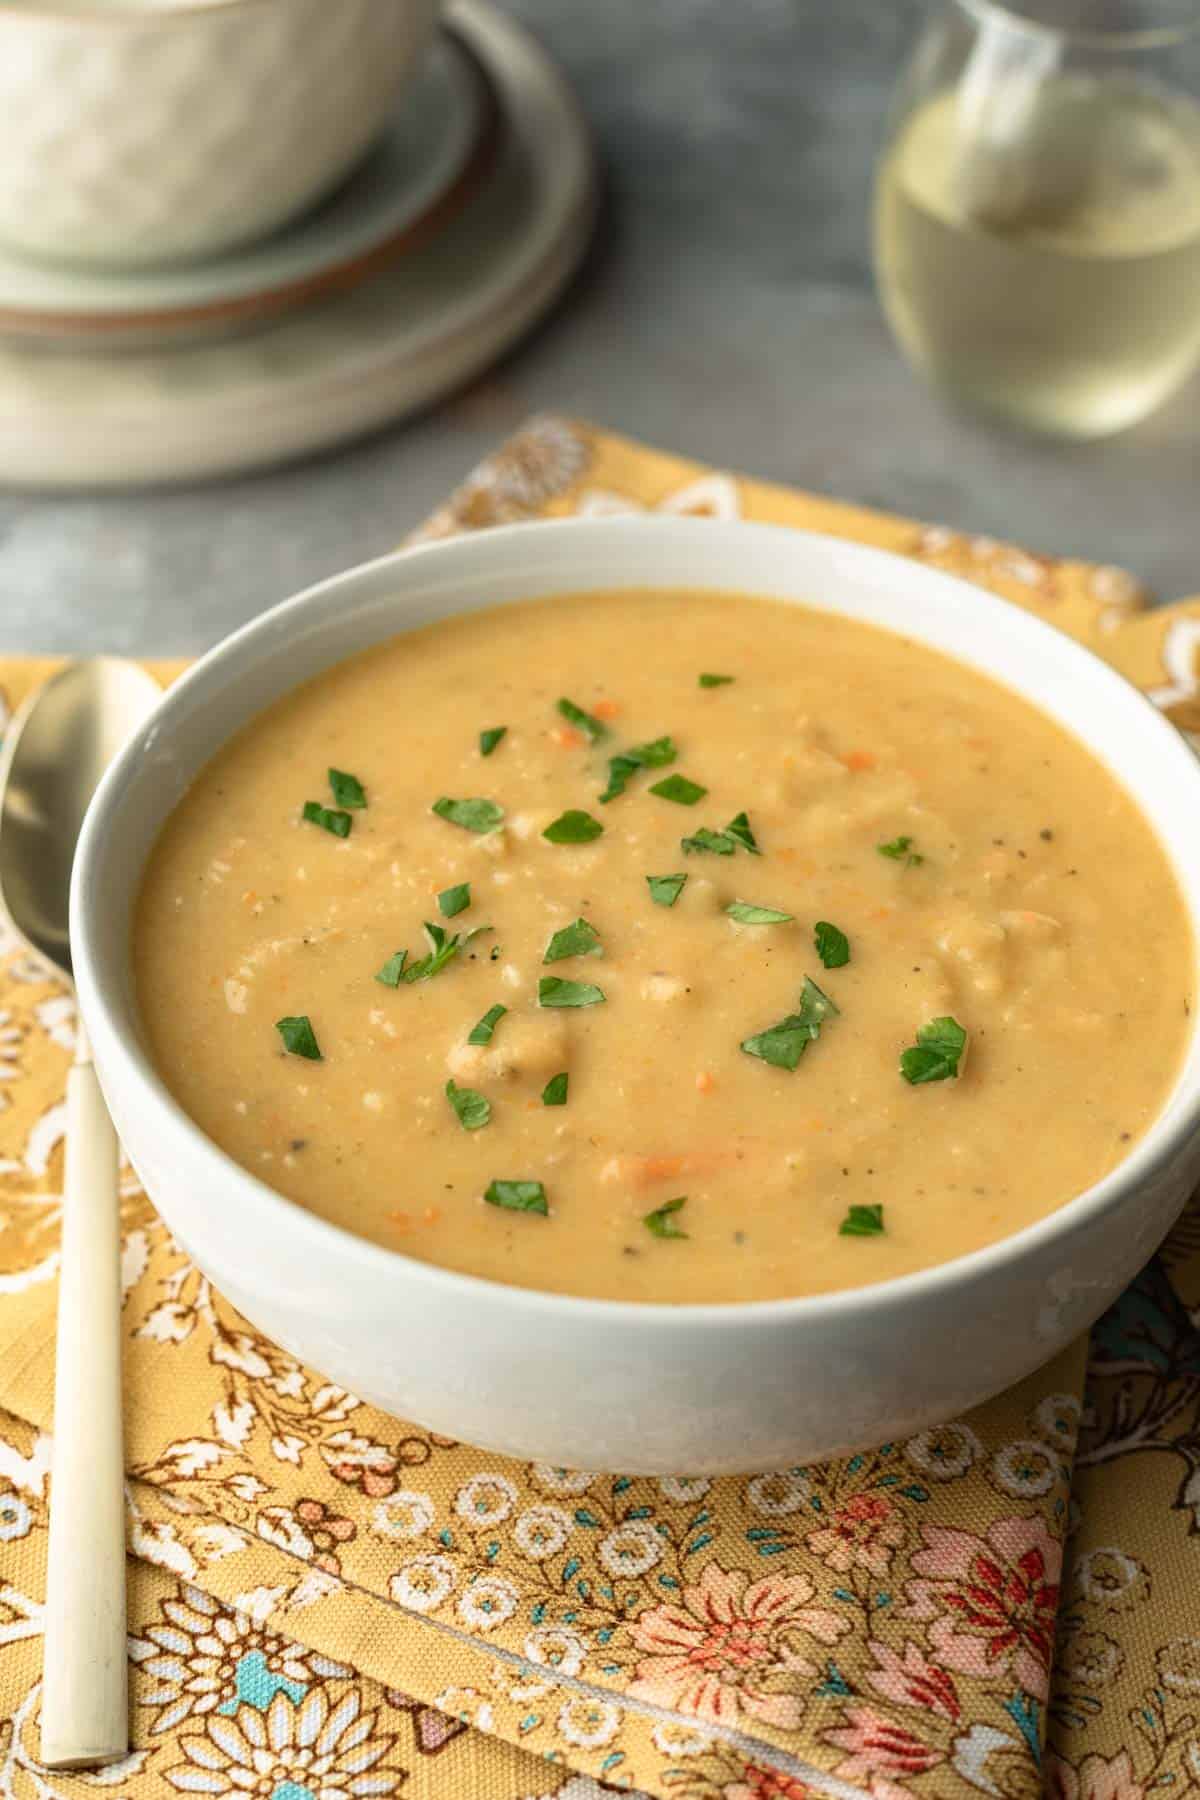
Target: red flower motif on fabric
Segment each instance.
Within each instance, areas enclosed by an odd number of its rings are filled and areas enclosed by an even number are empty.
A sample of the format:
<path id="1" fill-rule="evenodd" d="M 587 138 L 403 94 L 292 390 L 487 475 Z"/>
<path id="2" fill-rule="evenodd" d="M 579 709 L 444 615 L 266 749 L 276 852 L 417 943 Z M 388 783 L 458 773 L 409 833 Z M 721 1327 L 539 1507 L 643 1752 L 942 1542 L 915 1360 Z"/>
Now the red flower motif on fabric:
<path id="1" fill-rule="evenodd" d="M 924 1547 L 912 1557 L 912 1567 L 919 1578 L 906 1584 L 907 1617 L 933 1621 L 928 1634 L 929 1643 L 947 1668 L 976 1676 L 995 1677 L 1011 1671 L 1024 1690 L 1043 1701 L 1047 1698 L 1062 1557 L 1061 1547 L 1038 1518 L 1008 1518 L 992 1524 L 984 1538 L 970 1532 L 924 1524 Z"/>

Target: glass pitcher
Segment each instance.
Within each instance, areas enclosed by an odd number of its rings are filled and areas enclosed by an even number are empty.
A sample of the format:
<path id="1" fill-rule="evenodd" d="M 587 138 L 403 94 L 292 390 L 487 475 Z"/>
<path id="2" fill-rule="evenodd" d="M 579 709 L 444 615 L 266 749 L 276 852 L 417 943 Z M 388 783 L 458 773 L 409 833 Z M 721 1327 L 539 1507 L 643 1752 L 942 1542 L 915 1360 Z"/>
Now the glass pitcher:
<path id="1" fill-rule="evenodd" d="M 984 0 L 945 0 L 921 36 L 898 91 L 876 185 L 875 258 L 880 295 L 896 338 L 913 363 L 956 400 L 1026 428 L 1073 439 L 1100 436 L 1135 423 L 1177 389 L 1200 361 L 1200 0 L 1015 0 L 1011 7 Z"/>

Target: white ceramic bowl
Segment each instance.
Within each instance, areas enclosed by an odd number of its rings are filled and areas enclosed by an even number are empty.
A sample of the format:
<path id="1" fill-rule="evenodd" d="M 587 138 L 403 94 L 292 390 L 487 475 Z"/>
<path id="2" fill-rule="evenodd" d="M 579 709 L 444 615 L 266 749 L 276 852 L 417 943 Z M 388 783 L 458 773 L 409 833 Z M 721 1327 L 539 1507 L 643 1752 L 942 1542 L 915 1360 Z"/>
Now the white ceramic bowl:
<path id="1" fill-rule="evenodd" d="M 663 584 L 747 590 L 898 628 L 1001 679 L 1082 737 L 1134 794 L 1168 849 L 1193 911 L 1200 918 L 1200 768 L 1176 730 L 1110 668 L 1044 623 L 951 577 L 889 554 L 778 527 L 657 517 L 522 525 L 423 547 L 340 575 L 276 608 L 219 645 L 184 678 L 106 776 L 84 825 L 74 877 L 71 930 L 80 1001 L 114 1119 L 133 1162 L 171 1229 L 228 1298 L 266 1333 L 339 1383 L 391 1412 L 480 1446 L 563 1465 L 657 1473 L 711 1473 L 780 1467 L 915 1431 L 956 1414 L 1025 1374 L 1089 1325 L 1155 1248 L 1200 1176 L 1200 1040 L 1195 1040 L 1163 1115 L 1116 1172 L 1051 1216 L 988 1249 L 887 1284 L 814 1298 L 731 1305 L 652 1306 L 543 1295 L 437 1269 L 361 1240 L 300 1210 L 230 1160 L 182 1112 L 156 1075 L 143 1045 L 130 973 L 130 910 L 148 851 L 163 820 L 210 754 L 265 705 L 330 664 L 404 628 L 500 602 L 570 590 Z M 1014 1141 L 1014 1159 L 1037 1156 L 1037 1143 Z"/>
<path id="2" fill-rule="evenodd" d="M 19 250 L 65 262 L 128 267 L 169 263 L 215 253 L 272 231 L 336 184 L 373 142 L 402 84 L 432 36 L 440 0 L 140 0 L 0 0 L 0 238 Z"/>

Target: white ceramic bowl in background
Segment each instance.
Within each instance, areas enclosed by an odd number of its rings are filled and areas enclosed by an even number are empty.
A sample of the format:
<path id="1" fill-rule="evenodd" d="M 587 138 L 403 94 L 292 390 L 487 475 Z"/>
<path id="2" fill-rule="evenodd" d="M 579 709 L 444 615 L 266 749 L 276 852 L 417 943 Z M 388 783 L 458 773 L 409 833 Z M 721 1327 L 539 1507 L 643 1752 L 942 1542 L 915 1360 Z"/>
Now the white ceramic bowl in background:
<path id="1" fill-rule="evenodd" d="M 780 1467 L 913 1432 L 956 1414 L 1022 1376 L 1089 1326 L 1155 1248 L 1200 1176 L 1200 1039 L 1193 1039 L 1177 1085 L 1156 1125 L 1115 1172 L 1049 1217 L 984 1251 L 874 1287 L 793 1301 L 678 1307 L 569 1299 L 453 1274 L 365 1242 L 298 1209 L 230 1160 L 189 1120 L 158 1079 L 144 1048 L 131 977 L 130 913 L 147 854 L 164 818 L 208 758 L 265 705 L 338 660 L 407 627 L 519 598 L 595 588 L 666 585 L 734 589 L 796 601 L 899 629 L 999 678 L 1082 737 L 1136 797 L 1167 848 L 1196 920 L 1200 914 L 1200 767 L 1176 731 L 1108 666 L 1042 622 L 956 579 L 896 556 L 789 529 L 677 519 L 619 518 L 516 526 L 422 547 L 333 578 L 263 616 L 219 645 L 184 678 L 106 776 L 82 830 L 73 884 L 71 934 L 79 997 L 106 1095 L 126 1149 L 170 1228 L 227 1297 L 264 1332 L 333 1379 L 391 1412 L 483 1447 L 572 1466 L 655 1473 L 714 1473 Z M 1015 1135 L 1013 1161 L 1037 1157 L 1038 1145 Z M 406 1154 L 397 1144 L 397 1198 L 403 1200 Z M 1195 982 L 1193 968 L 1162 977 Z"/>
<path id="2" fill-rule="evenodd" d="M 277 228 L 336 184 L 366 151 L 434 31 L 440 0 L 0 0 L 0 239 L 22 251 L 66 262 L 129 267 L 193 259 L 233 247 Z"/>

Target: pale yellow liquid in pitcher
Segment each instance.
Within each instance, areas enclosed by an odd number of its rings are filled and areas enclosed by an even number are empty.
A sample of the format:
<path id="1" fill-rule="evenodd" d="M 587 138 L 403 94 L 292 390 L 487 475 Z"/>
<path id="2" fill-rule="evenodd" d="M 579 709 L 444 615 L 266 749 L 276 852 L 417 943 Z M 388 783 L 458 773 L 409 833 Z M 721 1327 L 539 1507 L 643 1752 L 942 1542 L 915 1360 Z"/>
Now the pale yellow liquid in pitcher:
<path id="1" fill-rule="evenodd" d="M 877 261 L 882 297 L 897 336 L 912 359 L 955 397 L 1020 425 L 1080 438 L 1120 429 L 1146 414 L 1182 382 L 1200 358 L 1200 109 L 1184 98 L 1124 82 L 1061 76 L 1043 89 L 1029 141 L 1002 150 L 1019 199 L 996 218 L 972 203 L 971 145 L 961 136 L 956 93 L 939 94 L 911 117 L 884 157 L 877 194 Z"/>

